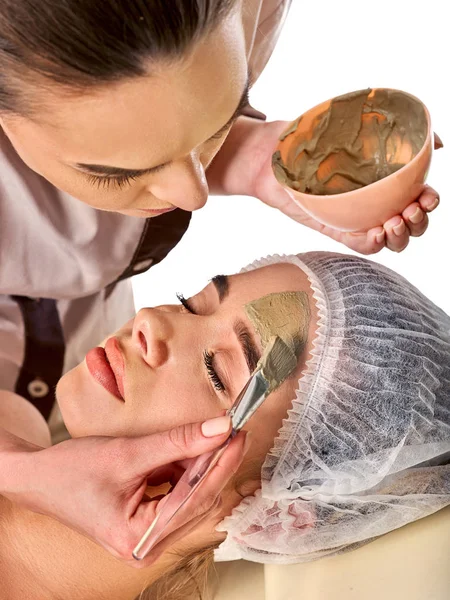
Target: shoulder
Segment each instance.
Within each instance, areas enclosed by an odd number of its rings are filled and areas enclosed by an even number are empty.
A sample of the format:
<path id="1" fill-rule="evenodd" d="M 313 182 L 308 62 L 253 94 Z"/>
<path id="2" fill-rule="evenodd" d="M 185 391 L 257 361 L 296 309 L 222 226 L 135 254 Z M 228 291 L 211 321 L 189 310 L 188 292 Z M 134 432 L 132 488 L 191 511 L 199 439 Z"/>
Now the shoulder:
<path id="1" fill-rule="evenodd" d="M 22 397 L 12 392 L 5 390 L 0 390 L 0 424 L 4 429 L 25 440 L 42 447 L 51 447 L 51 441 L 50 431 L 46 421 L 38 410 L 28 401 Z"/>

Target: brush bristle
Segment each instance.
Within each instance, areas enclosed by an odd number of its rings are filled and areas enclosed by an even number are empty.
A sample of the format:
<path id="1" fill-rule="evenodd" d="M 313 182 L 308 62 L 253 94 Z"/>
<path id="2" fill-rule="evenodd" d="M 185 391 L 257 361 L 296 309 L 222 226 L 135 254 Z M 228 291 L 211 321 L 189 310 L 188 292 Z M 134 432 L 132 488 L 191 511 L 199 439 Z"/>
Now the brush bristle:
<path id="1" fill-rule="evenodd" d="M 266 348 L 264 355 L 265 359 L 262 363 L 261 372 L 270 384 L 269 390 L 273 391 L 284 381 L 288 378 L 297 365 L 297 357 L 289 346 L 278 336 L 274 336 Z"/>

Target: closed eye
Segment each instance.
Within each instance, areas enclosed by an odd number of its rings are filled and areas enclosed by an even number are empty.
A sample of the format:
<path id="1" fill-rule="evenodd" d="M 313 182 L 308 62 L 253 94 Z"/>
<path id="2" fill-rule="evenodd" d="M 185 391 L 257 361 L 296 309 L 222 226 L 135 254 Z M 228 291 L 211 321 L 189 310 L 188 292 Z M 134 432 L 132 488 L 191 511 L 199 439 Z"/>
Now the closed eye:
<path id="1" fill-rule="evenodd" d="M 87 177 L 90 184 L 99 188 L 109 189 L 111 187 L 115 188 L 120 189 L 131 184 L 131 182 L 137 179 L 137 176 L 130 175 L 112 176 L 98 176 L 90 173 Z"/>
<path id="2" fill-rule="evenodd" d="M 180 293 L 176 293 L 176 296 L 181 305 L 189 312 L 192 314 L 197 314 L 194 310 L 190 305 L 187 299 Z"/>
<path id="3" fill-rule="evenodd" d="M 214 354 L 209 352 L 205 350 L 203 353 L 203 360 L 207 373 L 208 377 L 215 389 L 220 392 L 226 392 L 225 386 L 219 376 L 214 366 Z M 194 310 L 190 305 L 188 301 L 181 293 L 176 293 L 177 298 L 181 304 L 189 313 L 194 314 L 198 314 Z"/>
<path id="4" fill-rule="evenodd" d="M 143 175 L 151 173 L 154 174 L 167 167 L 166 163 L 147 170 L 129 171 L 125 169 L 123 173 L 115 174 L 110 174 L 100 175 L 93 173 L 86 173 L 83 171 L 87 178 L 89 183 L 99 188 L 103 188 L 108 189 L 112 187 L 119 189 L 129 185 Z"/>

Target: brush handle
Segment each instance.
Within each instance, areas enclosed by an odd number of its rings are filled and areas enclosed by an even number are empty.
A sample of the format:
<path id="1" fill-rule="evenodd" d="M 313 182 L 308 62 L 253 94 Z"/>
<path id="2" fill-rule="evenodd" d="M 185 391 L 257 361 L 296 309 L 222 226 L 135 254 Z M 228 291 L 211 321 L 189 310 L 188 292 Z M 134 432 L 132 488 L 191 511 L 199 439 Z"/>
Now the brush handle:
<path id="1" fill-rule="evenodd" d="M 160 539 L 161 535 L 174 518 L 204 480 L 223 454 L 236 433 L 233 431 L 224 443 L 213 451 L 198 456 L 186 470 L 171 492 L 168 494 L 167 499 L 161 509 L 133 552 L 133 557 L 137 560 L 141 560 L 146 557 L 150 551 Z"/>
<path id="2" fill-rule="evenodd" d="M 137 561 L 145 558 L 150 551 L 160 539 L 163 532 L 195 491 L 201 484 L 223 454 L 230 442 L 264 400 L 268 392 L 269 384 L 261 372 L 257 370 L 252 375 L 244 387 L 233 405 L 226 413 L 231 417 L 232 429 L 230 435 L 224 443 L 213 451 L 198 456 L 186 470 L 171 492 L 161 501 L 162 505 L 161 509 L 133 552 L 133 556 Z"/>

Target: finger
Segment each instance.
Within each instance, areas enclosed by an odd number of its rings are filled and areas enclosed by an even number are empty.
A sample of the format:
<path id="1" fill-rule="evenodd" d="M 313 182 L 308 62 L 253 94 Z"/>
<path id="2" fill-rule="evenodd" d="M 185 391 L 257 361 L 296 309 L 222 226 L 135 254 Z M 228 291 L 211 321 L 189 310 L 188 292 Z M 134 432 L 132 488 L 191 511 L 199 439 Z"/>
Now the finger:
<path id="1" fill-rule="evenodd" d="M 183 425 L 165 432 L 133 438 L 126 438 L 124 465 L 129 476 L 144 477 L 155 468 L 187 458 L 192 458 L 214 449 L 226 440 L 231 430 L 231 419 L 227 416 L 221 416 L 202 423 L 193 423 Z"/>
<path id="2" fill-rule="evenodd" d="M 417 200 L 422 208 L 425 212 L 431 212 L 439 205 L 440 199 L 439 194 L 431 187 L 427 185 L 424 190 L 420 196 Z"/>
<path id="3" fill-rule="evenodd" d="M 348 233 L 340 240 L 347 246 L 358 253 L 366 255 L 374 254 L 380 251 L 385 245 L 385 230 L 381 227 L 376 227 L 366 232 Z"/>
<path id="4" fill-rule="evenodd" d="M 170 533 L 164 538 L 158 542 L 150 554 L 155 550 L 159 555 L 172 546 L 175 542 L 184 538 L 190 533 L 196 530 L 201 525 L 207 521 L 211 522 L 211 530 L 223 517 L 223 503 L 220 495 L 208 511 L 192 519 L 188 522 L 180 527 L 175 531 Z"/>
<path id="5" fill-rule="evenodd" d="M 422 235 L 426 230 L 428 226 L 428 216 L 422 209 L 418 202 L 415 202 L 410 205 L 403 211 L 402 216 L 409 230 L 411 236 L 418 237 Z"/>
<path id="6" fill-rule="evenodd" d="M 241 464 L 245 453 L 249 449 L 246 440 L 247 432 L 240 432 L 230 443 L 226 450 L 208 475 L 194 492 L 186 503 L 173 518 L 170 523 L 162 533 L 159 542 L 170 534 L 178 532 L 189 522 L 207 513 L 215 506 L 222 491 Z M 163 508 L 165 503 L 169 499 L 170 493 L 156 507 L 154 503 L 140 504 L 132 520 L 132 528 L 137 531 L 137 536 L 142 536 Z"/>
<path id="7" fill-rule="evenodd" d="M 155 562 L 167 548 L 179 539 L 183 538 L 203 520 L 204 516 L 194 519 L 190 522 L 173 534 L 169 535 L 158 543 L 145 558 L 139 561 L 133 558 L 133 551 L 136 545 L 135 534 L 128 536 L 128 541 L 119 545 L 116 538 L 114 547 L 104 544 L 104 547 L 114 556 L 129 566 L 139 569 L 146 568 Z M 154 505 L 157 502 L 152 501 Z"/>
<path id="8" fill-rule="evenodd" d="M 158 542 L 148 555 L 143 559 L 138 561 L 133 558 L 129 561 L 125 561 L 128 565 L 138 569 L 146 568 L 152 564 L 168 549 L 176 542 L 184 538 L 198 527 L 207 519 L 216 520 L 218 523 L 221 519 L 222 511 L 222 503 L 219 497 L 211 509 L 206 513 L 192 519 L 187 523 L 175 531 L 170 533 Z M 127 554 L 127 558 L 132 556 L 133 547 L 131 551 Z"/>
<path id="9" fill-rule="evenodd" d="M 250 446 L 251 440 L 251 433 L 247 431 L 241 431 L 230 443 L 228 447 L 217 463 L 205 479 L 199 491 L 203 488 L 202 493 L 204 497 L 208 497 L 208 492 L 214 500 L 228 483 L 231 478 L 236 474 L 239 469 Z"/>
<path id="10" fill-rule="evenodd" d="M 177 522 L 174 518 L 174 527 L 183 525 L 187 518 L 190 518 L 210 511 L 219 498 L 221 493 L 230 480 L 237 472 L 249 447 L 249 432 L 242 431 L 231 441 L 228 447 L 217 463 L 196 490 L 183 508 L 184 517 L 181 511 L 177 517 Z"/>
<path id="11" fill-rule="evenodd" d="M 182 475 L 185 469 L 176 463 L 171 463 L 171 464 L 160 467 L 156 469 L 147 475 L 147 484 L 153 486 L 157 486 L 166 483 L 173 484 L 177 482 Z"/>
<path id="12" fill-rule="evenodd" d="M 409 230 L 406 225 L 405 222 L 401 216 L 397 215 L 384 224 L 384 228 L 386 232 L 386 247 L 395 252 L 400 252 L 405 249 L 409 242 Z"/>
<path id="13" fill-rule="evenodd" d="M 159 494 L 155 496 L 150 496 L 146 493 L 143 498 L 142 501 L 143 502 L 149 502 L 154 501 L 159 502 L 167 495 L 165 494 Z"/>
<path id="14" fill-rule="evenodd" d="M 444 145 L 441 139 L 435 131 L 434 134 L 434 149 L 436 150 L 442 148 Z"/>

